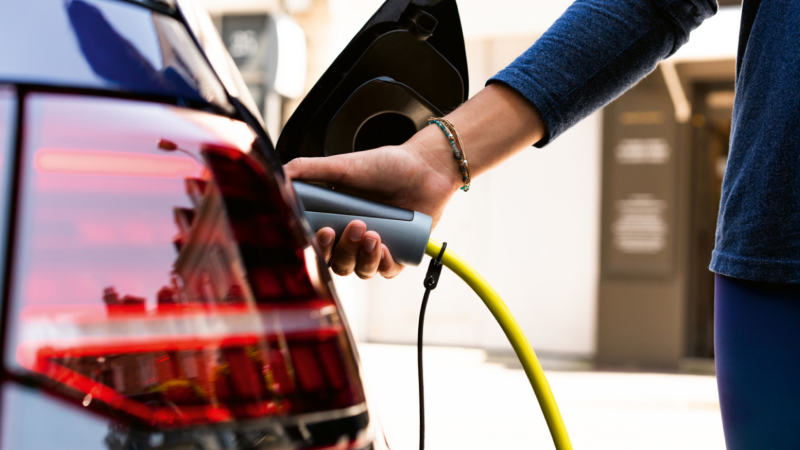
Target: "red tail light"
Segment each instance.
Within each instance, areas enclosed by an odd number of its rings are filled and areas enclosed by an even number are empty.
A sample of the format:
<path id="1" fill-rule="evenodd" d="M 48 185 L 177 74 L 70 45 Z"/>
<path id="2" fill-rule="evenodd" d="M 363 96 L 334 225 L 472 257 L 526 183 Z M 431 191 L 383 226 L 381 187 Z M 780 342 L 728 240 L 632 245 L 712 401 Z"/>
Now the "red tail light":
<path id="1" fill-rule="evenodd" d="M 98 400 L 148 425 L 170 427 L 226 421 L 238 418 L 251 418 L 343 409 L 363 402 L 360 387 L 346 361 L 351 355 L 345 353 L 344 331 L 340 325 L 321 327 L 318 322 L 293 323 L 297 330 L 283 332 L 266 329 L 250 333 L 235 333 L 237 325 L 253 321 L 253 312 L 244 310 L 211 313 L 204 311 L 136 318 L 109 319 L 101 317 L 77 325 L 82 338 L 50 340 L 48 346 L 34 340 L 20 344 L 16 359 L 26 368 L 66 387 L 81 391 L 83 404 Z M 172 326 L 198 327 L 191 322 L 208 321 L 209 316 L 216 318 L 216 326 L 229 328 L 230 332 L 219 335 L 181 335 L 173 332 L 168 337 L 146 332 L 136 338 L 112 328 L 135 327 L 141 330 L 156 330 L 168 323 Z M 290 312 L 298 318 L 313 316 L 332 305 L 316 302 Z M 268 322 L 282 314 L 276 310 L 261 309 L 258 320 Z M 87 335 L 103 327 L 102 338 L 92 338 Z M 30 318 L 24 325 L 33 329 L 37 321 Z M 251 322 L 251 329 L 260 327 Z"/>
<path id="2" fill-rule="evenodd" d="M 229 119 L 157 105 L 126 101 L 37 94 L 29 100 L 28 137 L 23 154 L 23 180 L 12 304 L 11 369 L 92 409 L 109 410 L 133 424 L 167 428 L 309 413 L 363 410 L 364 398 L 351 346 L 336 305 L 326 287 L 315 281 L 318 261 L 272 174 L 233 142 L 243 142 L 241 135 L 228 138 L 217 130 L 231 131 Z M 186 150 L 166 154 L 156 146 L 160 139 L 168 139 Z"/>

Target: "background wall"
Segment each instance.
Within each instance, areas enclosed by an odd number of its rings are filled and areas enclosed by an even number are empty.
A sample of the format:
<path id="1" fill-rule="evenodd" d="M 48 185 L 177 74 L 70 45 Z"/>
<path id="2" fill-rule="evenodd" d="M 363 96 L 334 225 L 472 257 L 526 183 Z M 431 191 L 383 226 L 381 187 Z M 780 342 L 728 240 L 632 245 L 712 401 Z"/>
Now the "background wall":
<path id="1" fill-rule="evenodd" d="M 450 242 L 452 248 L 477 266 L 502 293 L 518 317 L 536 350 L 554 357 L 589 359 L 597 353 L 597 304 L 601 154 L 601 115 L 596 113 L 543 149 L 529 148 L 501 167 L 476 180 L 469 194 L 458 193 L 433 237 Z M 458 0 L 467 50 L 470 75 L 470 96 L 481 90 L 486 80 L 530 46 L 568 8 L 570 0 L 533 1 L 527 0 Z M 220 24 L 225 15 L 266 14 L 276 17 L 290 15 L 304 31 L 307 50 L 306 93 L 372 14 L 382 4 L 382 0 L 201 0 Z M 410 343 L 414 341 L 424 268 L 409 268 L 398 279 L 361 281 L 355 277 L 338 278 L 337 285 L 354 333 L 362 341 Z M 446 271 L 430 305 L 426 336 L 429 343 L 480 347 L 493 350 L 510 351 L 498 327 L 475 295 Z M 725 7 L 698 30 L 667 66 L 677 69 L 678 76 L 670 87 L 672 102 L 690 109 L 688 80 L 713 79 L 732 76 L 741 7 Z M 267 108 L 267 120 L 278 130 L 303 97 L 291 99 L 270 94 L 278 109 Z M 638 322 L 623 309 L 622 322 Z M 652 300 L 652 291 L 641 295 Z"/>
<path id="2" fill-rule="evenodd" d="M 593 115 L 544 149 L 529 148 L 501 167 L 475 181 L 469 193 L 457 193 L 433 236 L 446 242 L 488 278 L 509 303 L 536 350 L 554 356 L 589 358 L 594 352 L 599 215 L 600 115 Z M 486 80 L 524 51 L 569 6 L 569 1 L 533 2 L 518 0 L 479 1 L 459 0 L 459 7 L 467 46 L 471 97 L 484 86 Z M 407 269 L 394 280 L 375 279 L 365 282 L 354 277 L 338 278 L 337 284 L 354 332 L 361 341 L 414 343 L 425 267 Z M 445 270 L 438 288 L 432 295 L 426 319 L 426 343 L 471 346 L 510 352 L 506 339 L 479 299 L 457 278 Z M 333 58 L 383 2 L 373 0 L 329 0 L 331 52 Z"/>

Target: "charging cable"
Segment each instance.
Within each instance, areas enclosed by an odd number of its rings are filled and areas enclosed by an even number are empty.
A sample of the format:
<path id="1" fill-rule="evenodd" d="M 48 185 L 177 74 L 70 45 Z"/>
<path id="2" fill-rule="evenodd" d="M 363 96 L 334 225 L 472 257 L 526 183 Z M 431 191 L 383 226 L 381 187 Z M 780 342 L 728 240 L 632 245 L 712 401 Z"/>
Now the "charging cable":
<path id="1" fill-rule="evenodd" d="M 423 244 L 427 242 L 424 253 L 432 258 L 424 283 L 426 289 L 421 307 L 417 340 L 418 360 L 420 423 L 420 450 L 424 450 L 424 437 L 425 433 L 422 346 L 424 317 L 430 291 L 436 287 L 442 266 L 446 266 L 468 284 L 484 302 L 505 333 L 518 357 L 531 384 L 545 418 L 557 450 L 571 450 L 571 444 L 552 392 L 534 352 L 520 327 L 498 293 L 472 267 L 450 250 L 446 250 L 446 245 L 429 239 L 432 221 L 431 217 L 421 213 L 388 206 L 351 196 L 299 181 L 293 181 L 293 185 L 311 227 L 315 230 L 325 227 L 332 227 L 340 237 L 349 222 L 357 218 L 365 223 L 369 229 L 379 231 L 383 242 L 391 249 L 395 261 L 417 266 L 423 258 Z M 168 142 L 165 146 L 174 145 Z"/>
<path id="2" fill-rule="evenodd" d="M 446 242 L 442 244 L 437 256 L 431 259 L 423 284 L 425 288 L 420 311 L 418 327 L 417 342 L 418 376 L 419 400 L 419 449 L 424 450 L 425 428 L 424 405 L 423 363 L 423 332 L 424 318 L 429 297 L 431 291 L 436 288 L 442 268 L 442 257 L 448 244 Z"/>
<path id="3" fill-rule="evenodd" d="M 479 273 L 456 254 L 449 250 L 445 253 L 446 243 L 442 244 L 430 239 L 426 248 L 426 254 L 432 258 L 424 284 L 426 288 L 420 312 L 417 347 L 418 361 L 420 424 L 420 450 L 424 450 L 424 408 L 422 358 L 422 333 L 424 316 L 430 291 L 436 287 L 442 265 L 447 267 L 469 285 L 485 304 L 497 321 L 511 344 L 522 365 L 539 403 L 557 450 L 573 450 L 565 426 L 551 389 L 540 364 L 527 338 L 505 303 L 499 295 Z"/>

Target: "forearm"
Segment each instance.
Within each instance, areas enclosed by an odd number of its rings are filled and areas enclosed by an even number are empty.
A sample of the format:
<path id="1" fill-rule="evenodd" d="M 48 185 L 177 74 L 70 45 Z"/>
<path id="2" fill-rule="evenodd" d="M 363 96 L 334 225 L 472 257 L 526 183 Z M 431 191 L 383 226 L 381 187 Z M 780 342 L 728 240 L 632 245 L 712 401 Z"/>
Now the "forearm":
<path id="1" fill-rule="evenodd" d="M 493 78 L 494 82 L 447 116 L 461 136 L 473 179 L 533 144 L 542 145 L 646 75 L 658 61 L 675 51 L 687 38 L 690 31 L 716 10 L 715 0 L 577 0 L 554 26 L 511 66 Z M 291 178 L 328 183 L 337 189 L 431 215 L 435 226 L 454 192 L 464 183 L 448 139 L 436 125 L 423 128 L 402 146 L 386 146 L 370 151 L 338 155 L 325 158 L 298 158 L 286 165 L 285 172 Z M 333 229 L 320 229 L 318 236 L 326 257 L 333 252 L 331 263 L 340 275 L 355 271 L 365 279 L 378 272 L 387 277 L 395 276 L 402 269 L 392 261 L 389 249 L 382 245 L 379 236 L 360 222 L 352 222 L 334 251 Z"/>
<path id="2" fill-rule="evenodd" d="M 492 78 L 489 85 L 473 98 L 447 116 L 462 136 L 473 179 L 530 145 L 544 145 L 580 120 L 610 101 L 650 72 L 660 60 L 670 55 L 688 40 L 688 33 L 716 11 L 716 3 L 712 0 L 581 0 L 575 2 L 559 20 L 527 51 L 513 63 Z M 463 184 L 447 140 L 437 126 L 427 126 L 404 145 L 420 153 L 430 166 L 447 174 L 456 188 Z"/>
<path id="3" fill-rule="evenodd" d="M 716 0 L 576 0 L 541 38 L 515 61 L 490 80 L 506 83 L 520 93 L 538 108 L 548 133 L 536 146 L 543 146 L 582 119 L 617 97 L 653 70 L 658 62 L 672 54 L 689 39 L 689 33 L 717 11 Z"/>
<path id="4" fill-rule="evenodd" d="M 491 84 L 446 117 L 456 128 L 464 143 L 464 152 L 469 164 L 473 178 L 482 174 L 524 149 L 529 147 L 544 137 L 546 132 L 539 113 L 535 106 L 514 90 L 502 84 Z M 461 176 L 449 142 L 440 128 L 432 125 L 423 129 L 410 139 L 405 145 L 418 152 L 432 166 L 438 171 L 444 171 L 452 178 L 454 188 L 462 187 Z"/>

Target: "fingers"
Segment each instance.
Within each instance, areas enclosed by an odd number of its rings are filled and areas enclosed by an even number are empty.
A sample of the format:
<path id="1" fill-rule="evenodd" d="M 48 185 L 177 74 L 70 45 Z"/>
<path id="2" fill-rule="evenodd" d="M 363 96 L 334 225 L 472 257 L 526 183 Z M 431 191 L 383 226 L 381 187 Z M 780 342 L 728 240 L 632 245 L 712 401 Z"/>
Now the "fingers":
<path id="1" fill-rule="evenodd" d="M 366 232 L 366 224 L 358 219 L 349 223 L 343 232 L 334 250 L 333 255 L 330 260 L 330 266 L 334 273 L 341 276 L 345 276 L 351 274 L 355 269 L 359 251 Z"/>
<path id="2" fill-rule="evenodd" d="M 285 173 L 290 179 L 294 179 L 311 181 L 337 183 L 347 172 L 350 165 L 350 159 L 342 157 L 346 155 L 339 155 L 323 158 L 297 158 L 292 160 L 284 166 Z"/>
<path id="3" fill-rule="evenodd" d="M 380 237 L 376 231 L 366 231 L 362 244 L 359 249 L 358 260 L 355 267 L 355 272 L 358 277 L 362 279 L 368 279 L 373 277 L 378 271 L 379 265 L 381 261 L 382 247 Z"/>
<path id="4" fill-rule="evenodd" d="M 317 232 L 317 238 L 323 253 L 324 258 L 329 259 L 331 268 L 334 273 L 341 276 L 345 276 L 355 273 L 359 278 L 368 279 L 379 273 L 386 278 L 392 278 L 401 272 L 404 266 L 394 262 L 386 245 L 382 244 L 379 234 L 374 231 L 367 231 L 364 222 L 357 220 L 348 224 L 337 244 L 333 245 L 335 234 L 333 229 L 325 227 Z"/>
<path id="5" fill-rule="evenodd" d="M 331 257 L 332 252 L 335 238 L 335 232 L 332 228 L 328 227 L 324 227 L 317 231 L 316 236 L 317 240 L 322 251 L 322 256 L 325 261 L 329 261 Z"/>
<path id="6" fill-rule="evenodd" d="M 380 261 L 378 269 L 379 273 L 385 278 L 390 279 L 395 277 L 403 270 L 404 266 L 394 261 L 388 248 L 382 244 L 381 247 L 381 252 Z"/>

